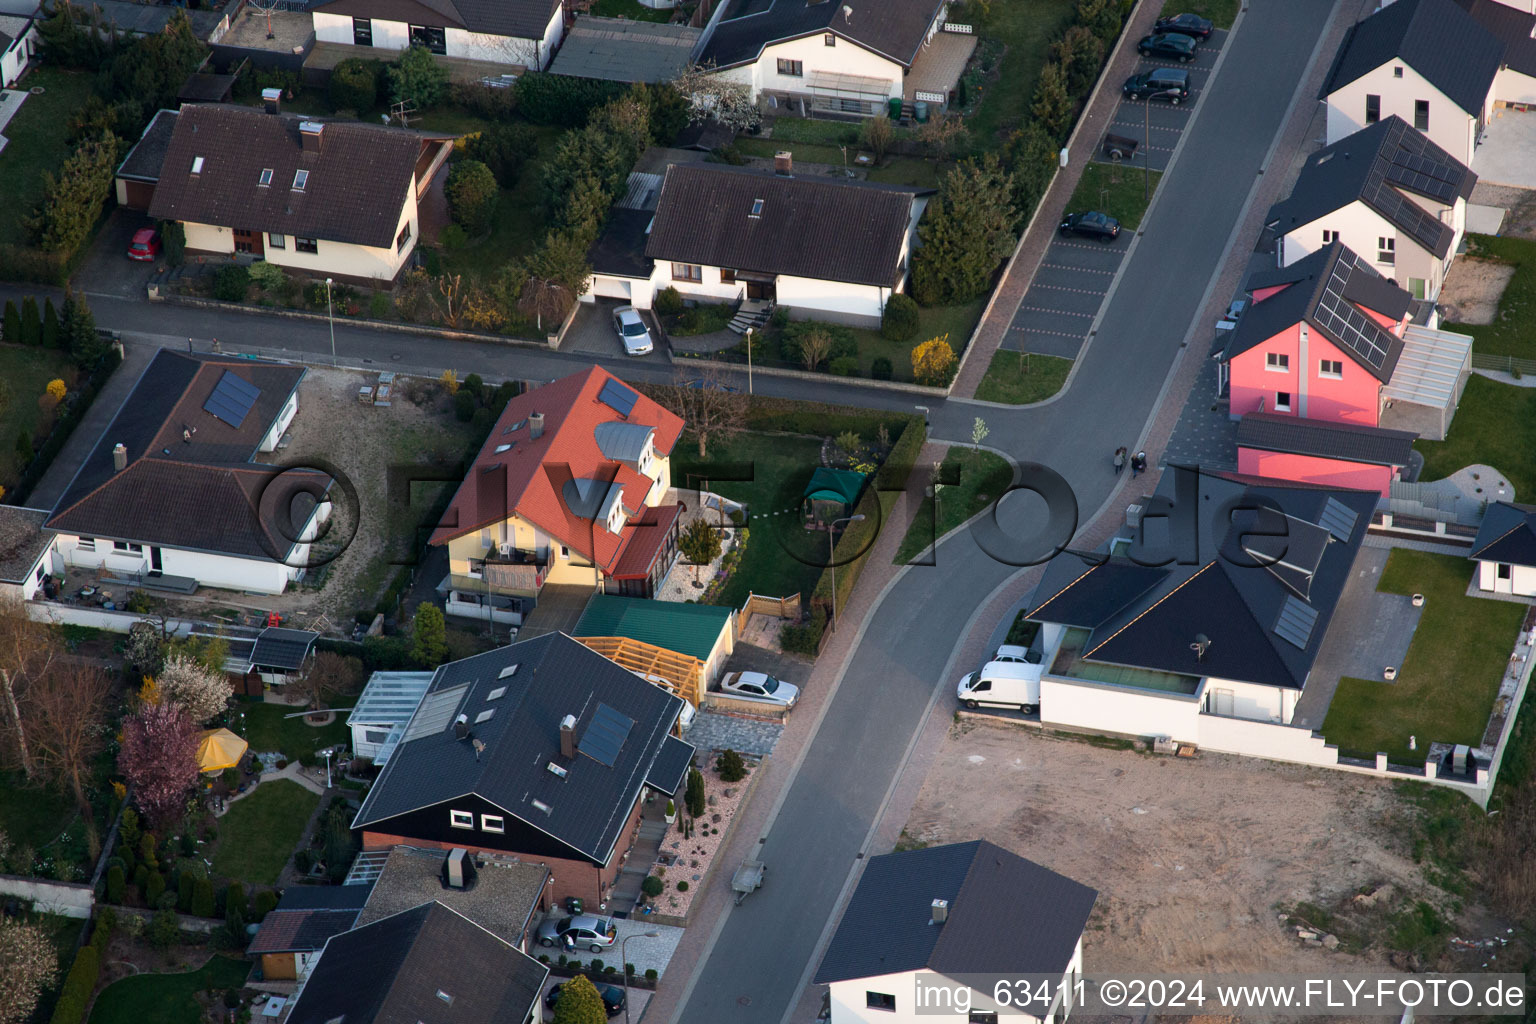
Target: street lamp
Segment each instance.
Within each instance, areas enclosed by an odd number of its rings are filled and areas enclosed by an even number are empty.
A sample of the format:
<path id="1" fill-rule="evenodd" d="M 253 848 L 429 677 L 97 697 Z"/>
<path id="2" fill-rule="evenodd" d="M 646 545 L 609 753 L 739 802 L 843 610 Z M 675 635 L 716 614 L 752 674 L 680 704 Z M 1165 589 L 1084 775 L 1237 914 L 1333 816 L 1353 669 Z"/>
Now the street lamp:
<path id="1" fill-rule="evenodd" d="M 624 980 L 624 993 L 625 1023 L 629 1024 L 628 985 L 629 974 L 626 948 L 627 942 L 636 937 L 651 938 L 660 937 L 660 933 L 654 929 L 643 933 L 626 936 L 621 942 L 621 959 L 623 963 L 622 968 Z"/>
<path id="2" fill-rule="evenodd" d="M 745 332 L 747 348 L 749 395 L 753 394 L 752 369 L 752 338 L 754 330 L 752 327 L 748 327 Z"/>
<path id="3" fill-rule="evenodd" d="M 1144 144 L 1150 149 L 1150 92 L 1144 99 Z M 1144 159 L 1145 176 L 1144 193 L 1144 203 L 1150 203 L 1150 152 L 1147 152 Z"/>
<path id="4" fill-rule="evenodd" d="M 930 409 L 925 405 L 914 405 L 914 409 L 922 413 L 925 423 L 925 429 L 930 426 L 929 419 Z"/>
<path id="5" fill-rule="evenodd" d="M 337 363 L 334 332 L 334 323 L 332 299 L 332 288 L 333 280 L 329 276 L 325 281 L 327 293 L 328 320 L 333 361 L 334 367 Z"/>
<path id="6" fill-rule="evenodd" d="M 327 781 L 326 788 L 328 789 L 332 787 L 331 766 L 331 759 L 333 752 L 333 748 L 328 747 L 321 751 L 326 761 L 326 775 Z"/>
<path id="7" fill-rule="evenodd" d="M 836 534 L 836 526 L 840 523 L 848 523 L 862 521 L 866 518 L 864 514 L 856 514 L 851 516 L 835 520 L 829 524 L 829 568 L 831 572 L 831 628 L 835 633 L 836 625 L 836 588 L 834 542 Z"/>

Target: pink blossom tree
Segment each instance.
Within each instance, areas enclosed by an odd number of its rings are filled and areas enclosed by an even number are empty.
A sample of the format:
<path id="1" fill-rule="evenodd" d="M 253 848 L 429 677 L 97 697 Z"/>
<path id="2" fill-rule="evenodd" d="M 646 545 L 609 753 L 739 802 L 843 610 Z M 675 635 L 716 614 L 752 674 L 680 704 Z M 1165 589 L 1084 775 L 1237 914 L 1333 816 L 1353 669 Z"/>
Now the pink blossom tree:
<path id="1" fill-rule="evenodd" d="M 196 756 L 199 734 L 197 725 L 182 706 L 168 701 L 143 704 L 136 714 L 125 721 L 118 767 L 133 788 L 133 801 L 156 827 L 162 829 L 177 819 L 197 781 L 198 767 Z"/>

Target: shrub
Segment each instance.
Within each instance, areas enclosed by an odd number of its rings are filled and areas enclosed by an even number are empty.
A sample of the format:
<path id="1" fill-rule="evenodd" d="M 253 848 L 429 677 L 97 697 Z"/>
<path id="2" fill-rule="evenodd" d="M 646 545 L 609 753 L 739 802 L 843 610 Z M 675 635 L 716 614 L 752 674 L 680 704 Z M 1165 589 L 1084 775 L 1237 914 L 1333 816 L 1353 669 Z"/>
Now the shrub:
<path id="1" fill-rule="evenodd" d="M 656 314 L 664 316 L 671 316 L 680 314 L 684 307 L 683 299 L 675 287 L 669 285 L 656 293 L 653 298 L 653 309 Z"/>
<path id="2" fill-rule="evenodd" d="M 891 360 L 884 356 L 878 356 L 872 362 L 870 375 L 873 379 L 886 380 L 892 379 L 893 371 L 893 365 Z"/>
<path id="3" fill-rule="evenodd" d="M 270 890 L 265 890 L 255 896 L 253 910 L 253 920 L 260 921 L 278 905 L 279 899 L 276 893 Z"/>
<path id="4" fill-rule="evenodd" d="M 180 918 L 173 909 L 159 909 L 154 915 L 148 928 L 146 936 L 151 945 L 163 949 L 176 945 L 180 937 Z"/>
<path id="5" fill-rule="evenodd" d="M 525 74 L 518 79 L 513 90 L 517 107 L 522 116 L 536 124 L 578 127 L 585 124 L 592 111 L 627 91 L 627 87 L 619 83 L 590 79 L 571 78 L 557 75 Z"/>
<path id="6" fill-rule="evenodd" d="M 137 889 L 141 896 L 147 899 L 149 872 L 148 868 L 144 864 L 140 863 L 134 869 L 132 875 L 132 884 Z"/>
<path id="7" fill-rule="evenodd" d="M 471 422 L 472 427 L 477 436 L 483 437 L 487 435 L 494 424 L 496 416 L 489 408 L 480 407 L 474 413 Z"/>
<path id="8" fill-rule="evenodd" d="M 654 898 L 660 895 L 664 889 L 664 883 L 661 878 L 649 874 L 642 883 L 642 892 L 647 896 Z"/>
<path id="9" fill-rule="evenodd" d="M 452 164 L 445 189 L 450 212 L 455 222 L 472 235 L 488 231 L 499 193 L 496 180 L 489 168 L 479 160 L 463 160 Z"/>
<path id="10" fill-rule="evenodd" d="M 328 96 L 333 106 L 339 110 L 349 110 L 361 114 L 370 111 L 377 103 L 379 85 L 385 71 L 383 62 L 358 58 L 349 58 L 337 64 L 333 70 L 328 86 Z"/>
<path id="11" fill-rule="evenodd" d="M 681 880 L 676 883 L 677 889 L 680 892 L 686 892 L 689 888 L 689 882 L 685 880 Z"/>
<path id="12" fill-rule="evenodd" d="M 369 302 L 369 316 L 375 319 L 385 319 L 390 315 L 391 307 L 389 294 L 381 292 L 376 292 L 371 295 Z"/>
<path id="13" fill-rule="evenodd" d="M 0 330 L 0 340 L 12 344 L 20 344 L 22 340 L 21 321 L 19 311 L 13 299 L 8 299 L 5 304 L 4 311 L 3 326 Z"/>
<path id="14" fill-rule="evenodd" d="M 42 340 L 42 326 L 40 312 L 35 297 L 28 296 L 23 299 L 21 310 L 21 342 L 26 345 L 40 345 Z"/>
<path id="15" fill-rule="evenodd" d="M 456 418 L 461 422 L 468 422 L 472 419 L 477 408 L 477 403 L 473 394 L 467 390 L 461 390 L 453 396 L 454 411 Z"/>
<path id="16" fill-rule="evenodd" d="M 164 875 L 157 871 L 149 874 L 145 891 L 145 902 L 151 907 L 155 907 L 165 892 L 166 882 Z"/>
<path id="17" fill-rule="evenodd" d="M 229 265 L 219 269 L 214 278 L 213 293 L 215 298 L 225 301 L 239 302 L 245 299 L 250 281 L 250 272 L 242 265 Z"/>
<path id="18" fill-rule="evenodd" d="M 685 793 L 685 804 L 691 816 L 696 818 L 704 814 L 706 804 L 706 798 L 703 775 L 697 768 L 690 768 Z"/>
<path id="19" fill-rule="evenodd" d="M 184 261 L 185 247 L 185 227 L 180 221 L 163 221 L 157 226 L 162 240 L 162 253 L 167 264 L 172 267 L 180 267 Z"/>
<path id="20" fill-rule="evenodd" d="M 193 889 L 196 880 L 190 872 L 185 870 L 180 873 L 177 887 L 178 891 L 176 905 L 179 912 L 185 913 L 190 911 L 193 900 Z"/>
<path id="21" fill-rule="evenodd" d="M 106 901 L 113 904 L 120 904 L 123 899 L 126 884 L 122 867 L 114 865 L 108 869 L 106 877 Z"/>
<path id="22" fill-rule="evenodd" d="M 23 465 L 31 461 L 35 452 L 31 435 L 29 431 L 23 430 L 18 433 L 15 444 L 15 449 L 18 461 Z"/>
<path id="23" fill-rule="evenodd" d="M 225 891 L 224 898 L 224 908 L 227 921 L 233 909 L 243 914 L 246 908 L 246 896 L 243 884 L 238 882 L 231 882 Z"/>
<path id="24" fill-rule="evenodd" d="M 464 149 L 465 156 L 486 165 L 501 188 L 517 187 L 525 163 L 530 155 L 537 153 L 538 141 L 535 132 L 526 125 L 514 123 L 501 123 L 485 129 L 478 135 L 467 140 Z"/>
<path id="25" fill-rule="evenodd" d="M 910 296 L 902 293 L 895 293 L 888 299 L 882 319 L 881 335 L 888 340 L 902 342 L 909 340 L 916 334 L 919 326 L 919 314 L 917 304 Z"/>
<path id="26" fill-rule="evenodd" d="M 649 968 L 644 972 L 644 976 L 647 981 L 655 983 L 659 976 L 659 972 L 654 968 Z"/>
<path id="27" fill-rule="evenodd" d="M 191 912 L 193 916 L 204 918 L 213 917 L 215 912 L 215 895 L 211 881 L 206 878 L 199 878 L 194 882 L 191 901 Z"/>
<path id="28" fill-rule="evenodd" d="M 249 280 L 264 290 L 271 292 L 282 288 L 286 280 L 286 276 L 282 268 L 276 264 L 265 261 L 260 261 L 252 265 L 248 270 Z"/>
<path id="29" fill-rule="evenodd" d="M 49 348 L 58 348 L 60 344 L 60 323 L 57 311 L 50 296 L 45 301 L 42 324 L 42 344 Z"/>
<path id="30" fill-rule="evenodd" d="M 855 356 L 842 356 L 832 360 L 829 366 L 830 372 L 834 375 L 849 377 L 859 375 L 859 359 Z"/>
<path id="31" fill-rule="evenodd" d="M 811 656 L 815 656 L 822 635 L 826 627 L 826 612 L 818 607 L 813 610 L 807 622 L 783 626 L 780 636 L 780 648 L 787 652 Z"/>
<path id="32" fill-rule="evenodd" d="M 385 70 L 393 101 L 408 103 L 420 112 L 439 103 L 447 90 L 449 75 L 447 69 L 437 63 L 428 48 L 418 45 L 412 45 L 402 53 L 398 60 Z"/>
<path id="33" fill-rule="evenodd" d="M 933 338 L 914 348 L 911 355 L 914 379 L 920 384 L 941 387 L 948 385 L 955 367 L 956 358 L 946 335 Z"/>
<path id="34" fill-rule="evenodd" d="M 511 117 L 516 109 L 516 93 L 514 89 L 496 88 L 476 83 L 452 83 L 449 90 L 450 102 L 481 118 L 494 121 L 501 121 Z"/>
<path id="35" fill-rule="evenodd" d="M 733 749 L 727 749 L 720 754 L 717 762 L 716 769 L 722 780 L 728 782 L 738 782 L 747 776 L 747 770 L 740 754 Z"/>

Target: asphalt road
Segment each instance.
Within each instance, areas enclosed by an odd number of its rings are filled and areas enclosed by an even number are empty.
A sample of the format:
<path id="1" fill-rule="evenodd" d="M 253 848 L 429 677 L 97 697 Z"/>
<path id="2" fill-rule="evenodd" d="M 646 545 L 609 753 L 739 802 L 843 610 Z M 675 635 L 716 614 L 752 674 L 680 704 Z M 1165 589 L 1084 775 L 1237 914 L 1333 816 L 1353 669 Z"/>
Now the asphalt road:
<path id="1" fill-rule="evenodd" d="M 939 547 L 936 567 L 914 569 L 900 578 L 871 616 L 822 723 L 760 850 L 776 881 L 768 894 L 732 909 L 677 1018 L 684 1024 L 779 1024 L 793 1008 L 816 946 L 936 687 L 952 684 L 945 671 L 952 651 L 984 598 L 1015 570 L 987 556 L 970 534 L 960 534 Z M 1331 13 L 1332 0 L 1294 0 L 1285 4 L 1254 4 L 1228 45 L 1228 58 L 1202 98 L 1202 109 L 1149 221 L 1067 395 L 1052 404 L 1011 413 L 988 409 L 989 444 L 1055 469 L 1071 483 L 1085 518 L 1107 498 L 1113 478 L 1109 457 L 1119 444 L 1134 445 L 1155 408 L 1158 391 L 1194 317 L 1306 66 Z M 952 400 L 934 411 L 937 434 L 967 438 L 976 406 Z M 1003 515 L 1013 522 L 1037 512 L 1033 500 L 1003 502 Z"/>

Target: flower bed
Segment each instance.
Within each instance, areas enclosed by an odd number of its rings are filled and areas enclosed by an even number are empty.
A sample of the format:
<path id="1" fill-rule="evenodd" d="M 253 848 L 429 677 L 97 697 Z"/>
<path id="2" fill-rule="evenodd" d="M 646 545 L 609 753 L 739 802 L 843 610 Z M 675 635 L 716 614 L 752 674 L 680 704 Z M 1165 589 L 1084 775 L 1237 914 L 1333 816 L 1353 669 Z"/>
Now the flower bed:
<path id="1" fill-rule="evenodd" d="M 685 918 L 718 853 L 723 847 L 731 825 L 758 767 L 757 760 L 743 755 L 749 771 L 747 777 L 735 783 L 724 783 L 714 766 L 719 752 L 709 751 L 703 773 L 707 806 L 704 815 L 695 820 L 691 837 L 685 838 L 683 825 L 688 818 L 685 808 L 679 807 L 679 819 L 661 847 L 661 858 L 650 873 L 662 881 L 664 889 L 652 902 L 656 912 L 670 917 Z M 679 889 L 679 882 L 687 885 L 687 889 Z"/>

